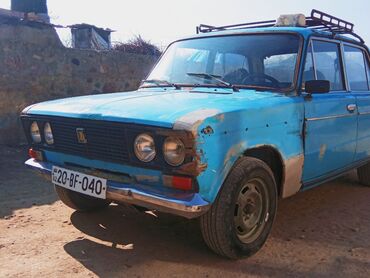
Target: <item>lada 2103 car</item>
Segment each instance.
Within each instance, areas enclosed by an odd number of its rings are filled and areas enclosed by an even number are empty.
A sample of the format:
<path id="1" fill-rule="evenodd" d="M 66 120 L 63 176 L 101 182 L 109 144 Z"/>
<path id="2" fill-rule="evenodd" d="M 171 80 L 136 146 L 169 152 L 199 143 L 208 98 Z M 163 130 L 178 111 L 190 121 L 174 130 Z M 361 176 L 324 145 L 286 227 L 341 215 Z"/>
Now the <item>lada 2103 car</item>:
<path id="1" fill-rule="evenodd" d="M 130 204 L 199 220 L 204 240 L 212 250 L 222 256 L 235 259 L 252 255 L 262 247 L 269 234 L 275 217 L 278 199 L 285 198 L 334 178 L 351 169 L 357 169 L 360 183 L 370 186 L 370 81 L 369 51 L 361 37 L 353 32 L 353 24 L 314 9 L 309 17 L 298 15 L 282 16 L 277 20 L 216 27 L 200 24 L 196 36 L 172 42 L 148 77 L 136 92 L 94 95 L 50 101 L 30 106 L 22 112 L 21 119 L 30 145 L 28 166 L 44 174 L 52 181 L 60 198 L 67 206 L 80 211 L 88 211 L 104 208 L 112 202 Z"/>

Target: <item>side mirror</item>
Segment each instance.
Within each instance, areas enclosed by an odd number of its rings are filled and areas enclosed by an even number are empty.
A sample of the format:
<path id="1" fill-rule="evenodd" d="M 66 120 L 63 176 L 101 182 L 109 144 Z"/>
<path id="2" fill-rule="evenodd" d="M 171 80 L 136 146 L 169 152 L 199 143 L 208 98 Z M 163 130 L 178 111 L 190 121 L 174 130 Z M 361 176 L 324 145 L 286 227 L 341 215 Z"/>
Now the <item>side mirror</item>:
<path id="1" fill-rule="evenodd" d="M 326 93 L 330 92 L 330 81 L 326 80 L 311 80 L 305 82 L 305 91 L 309 94 L 317 94 Z"/>

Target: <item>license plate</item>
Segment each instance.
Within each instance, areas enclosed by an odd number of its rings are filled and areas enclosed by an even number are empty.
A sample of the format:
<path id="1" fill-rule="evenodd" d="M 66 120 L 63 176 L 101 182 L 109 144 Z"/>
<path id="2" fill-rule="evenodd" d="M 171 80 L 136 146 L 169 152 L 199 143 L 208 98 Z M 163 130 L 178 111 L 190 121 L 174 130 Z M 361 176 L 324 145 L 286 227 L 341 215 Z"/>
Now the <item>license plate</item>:
<path id="1" fill-rule="evenodd" d="M 52 181 L 54 184 L 70 190 L 101 199 L 106 199 L 107 184 L 107 180 L 97 177 L 70 170 L 55 166 L 52 166 Z"/>

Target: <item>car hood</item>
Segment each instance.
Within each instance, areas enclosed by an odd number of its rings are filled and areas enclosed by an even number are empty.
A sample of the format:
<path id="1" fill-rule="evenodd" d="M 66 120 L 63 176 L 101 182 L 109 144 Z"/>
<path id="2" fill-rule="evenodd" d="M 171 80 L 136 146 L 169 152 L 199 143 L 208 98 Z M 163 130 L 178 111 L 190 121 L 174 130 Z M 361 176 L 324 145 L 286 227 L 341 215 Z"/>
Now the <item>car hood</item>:
<path id="1" fill-rule="evenodd" d="M 142 124 L 172 128 L 175 123 L 181 122 L 190 123 L 233 110 L 244 109 L 253 102 L 254 103 L 268 98 L 281 96 L 282 95 L 266 92 L 257 92 L 253 90 L 242 90 L 236 93 L 232 93 L 230 89 L 219 89 L 216 94 L 212 88 L 212 94 L 209 88 L 205 89 L 196 88 L 192 90 L 173 90 L 169 91 L 159 90 L 142 90 L 130 92 L 94 95 L 62 99 L 44 102 L 30 106 L 23 111 L 23 114 L 56 116 L 76 118 L 80 118 Z"/>

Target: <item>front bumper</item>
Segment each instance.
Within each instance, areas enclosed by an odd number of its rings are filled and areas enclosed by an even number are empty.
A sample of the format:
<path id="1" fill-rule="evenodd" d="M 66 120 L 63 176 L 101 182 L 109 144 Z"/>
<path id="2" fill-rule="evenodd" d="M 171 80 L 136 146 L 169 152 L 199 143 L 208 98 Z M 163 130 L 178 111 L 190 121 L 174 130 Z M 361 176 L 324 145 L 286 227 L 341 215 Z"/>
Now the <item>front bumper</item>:
<path id="1" fill-rule="evenodd" d="M 206 212 L 211 205 L 206 201 L 197 193 L 178 193 L 159 191 L 147 186 L 132 184 L 125 184 L 107 179 L 107 200 L 119 203 L 127 203 L 142 206 L 147 208 L 169 213 L 189 218 L 194 218 L 199 216 Z M 46 162 L 40 162 L 33 159 L 29 159 L 24 163 L 30 168 L 36 170 L 49 180 L 51 180 L 51 171 L 53 164 Z"/>

